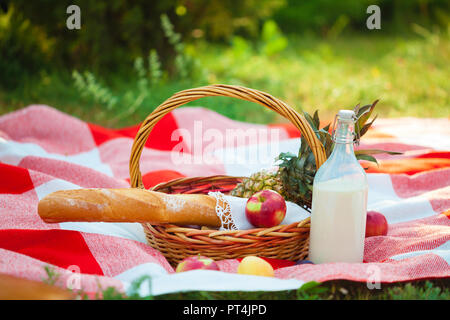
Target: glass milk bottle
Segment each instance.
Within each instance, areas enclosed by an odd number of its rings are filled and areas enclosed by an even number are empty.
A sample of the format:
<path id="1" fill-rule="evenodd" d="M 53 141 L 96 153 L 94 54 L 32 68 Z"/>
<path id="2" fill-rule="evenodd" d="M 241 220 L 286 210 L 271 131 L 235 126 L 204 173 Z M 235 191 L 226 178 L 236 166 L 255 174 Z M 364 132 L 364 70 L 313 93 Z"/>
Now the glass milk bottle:
<path id="1" fill-rule="evenodd" d="M 363 261 L 366 220 L 368 186 L 366 174 L 354 155 L 353 143 L 354 139 L 355 113 L 350 110 L 341 110 L 338 114 L 333 137 L 334 145 L 333 151 L 327 160 L 318 170 L 315 176 L 313 186 L 312 206 L 310 236 L 309 259 L 314 263 L 318 264 L 322 263 L 341 262 L 357 263 Z"/>

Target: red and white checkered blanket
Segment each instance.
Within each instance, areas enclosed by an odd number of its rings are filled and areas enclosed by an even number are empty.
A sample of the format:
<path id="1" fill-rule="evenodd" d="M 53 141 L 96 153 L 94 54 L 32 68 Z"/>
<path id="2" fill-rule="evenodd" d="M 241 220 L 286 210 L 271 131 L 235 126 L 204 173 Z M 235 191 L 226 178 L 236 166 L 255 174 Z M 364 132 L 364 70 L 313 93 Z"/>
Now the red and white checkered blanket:
<path id="1" fill-rule="evenodd" d="M 41 280 L 47 278 L 46 267 L 51 267 L 59 276 L 57 285 L 94 292 L 112 285 L 125 291 L 132 281 L 145 274 L 152 277 L 152 294 L 158 294 L 186 290 L 278 290 L 299 288 L 305 281 L 323 281 L 339 279 L 376 283 L 450 277 L 450 119 L 379 119 L 363 140 L 360 148 L 374 148 L 404 152 L 399 156 L 378 155 L 380 165 L 369 168 L 369 210 L 379 211 L 386 216 L 390 226 L 387 236 L 366 238 L 364 263 L 358 264 L 341 263 L 314 265 L 310 264 L 296 265 L 288 261 L 269 260 L 276 269 L 274 278 L 239 275 L 235 273 L 239 262 L 235 260 L 218 261 L 222 272 L 208 271 L 194 271 L 176 274 L 173 269 L 159 252 L 147 245 L 141 225 L 132 223 L 74 223 L 46 224 L 37 215 L 38 200 L 55 190 L 97 187 L 112 188 L 129 186 L 128 163 L 134 136 L 140 126 L 114 130 L 84 122 L 46 106 L 34 105 L 0 117 L 0 272 L 34 280 Z M 205 176 L 218 174 L 247 175 L 271 164 L 239 161 L 239 156 L 251 154 L 277 142 L 277 149 L 268 151 L 271 162 L 280 151 L 298 151 L 300 133 L 290 125 L 257 125 L 230 120 L 214 112 L 201 108 L 186 107 L 174 111 L 163 118 L 152 132 L 141 157 L 141 170 L 146 187 L 181 176 Z M 235 146 L 211 137 L 227 137 L 227 130 L 244 130 L 268 133 L 268 144 L 242 140 Z M 190 163 L 176 163 L 172 152 L 176 149 L 192 156 Z"/>

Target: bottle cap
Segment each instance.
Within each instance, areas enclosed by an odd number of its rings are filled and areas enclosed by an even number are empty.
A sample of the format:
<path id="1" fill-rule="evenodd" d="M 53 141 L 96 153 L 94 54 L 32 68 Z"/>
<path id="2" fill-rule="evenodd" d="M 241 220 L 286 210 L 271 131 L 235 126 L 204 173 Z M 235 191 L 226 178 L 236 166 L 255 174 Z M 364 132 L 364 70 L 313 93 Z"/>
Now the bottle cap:
<path id="1" fill-rule="evenodd" d="M 350 129 L 350 122 L 354 124 L 355 120 L 355 112 L 352 110 L 340 110 L 335 117 L 333 125 L 332 138 L 334 142 L 339 143 L 350 143 L 354 141 L 355 132 L 352 126 Z M 351 133 L 351 136 L 348 136 L 348 133 Z M 341 122 L 341 126 L 337 125 Z"/>
<path id="2" fill-rule="evenodd" d="M 354 111 L 350 110 L 340 110 L 338 113 L 338 115 L 339 119 L 348 120 L 353 120 L 355 115 Z"/>

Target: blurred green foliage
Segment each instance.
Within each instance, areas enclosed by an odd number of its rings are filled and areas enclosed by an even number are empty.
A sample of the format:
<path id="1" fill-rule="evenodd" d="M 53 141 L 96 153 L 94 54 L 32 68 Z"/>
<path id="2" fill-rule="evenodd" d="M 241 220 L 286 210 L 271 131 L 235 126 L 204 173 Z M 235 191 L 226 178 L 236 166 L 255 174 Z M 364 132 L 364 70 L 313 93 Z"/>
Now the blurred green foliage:
<path id="1" fill-rule="evenodd" d="M 18 85 L 23 78 L 29 77 L 38 72 L 42 66 L 43 61 L 48 61 L 52 54 L 55 41 L 48 38 L 46 34 L 42 29 L 32 25 L 29 20 L 25 19 L 22 14 L 13 8 L 9 8 L 11 9 L 5 14 L 0 15 L 0 84 L 4 85 L 8 89 L 12 88 Z"/>
<path id="2" fill-rule="evenodd" d="M 366 7 L 371 4 L 380 5 L 382 14 L 382 27 L 391 30 L 409 30 L 412 22 L 427 27 L 432 25 L 447 26 L 449 21 L 449 0 L 412 0 L 408 1 L 366 0 L 355 1 L 351 0 L 334 1 L 330 0 L 301 1 L 297 0 L 168 0 L 161 1 L 129 0 L 90 1 L 86 0 L 41 0 L 37 1 L 21 0 L 0 0 L 0 58 L 1 86 L 13 87 L 22 78 L 43 69 L 88 69 L 94 72 L 108 73 L 119 72 L 125 76 L 132 74 L 129 66 L 137 57 L 146 56 L 153 49 L 159 53 L 161 62 L 170 73 L 177 61 L 177 48 L 170 44 L 170 38 L 165 37 L 160 22 L 160 14 L 166 14 L 179 34 L 188 42 L 203 40 L 211 42 L 231 43 L 242 50 L 247 46 L 263 41 L 261 52 L 271 55 L 281 51 L 288 45 L 283 33 L 312 34 L 334 38 L 344 31 L 365 32 Z M 81 9 L 81 30 L 68 30 L 66 26 L 66 7 L 76 3 Z"/>
<path id="3" fill-rule="evenodd" d="M 335 32 L 334 28 L 340 28 L 345 27 L 349 30 L 363 32 L 367 31 L 366 26 L 366 20 L 368 16 L 366 10 L 369 5 L 377 5 L 380 7 L 382 23 L 382 29 L 394 33 L 399 33 L 408 32 L 412 23 L 429 27 L 436 25 L 446 28 L 450 20 L 449 12 L 450 4 L 449 0 L 342 0 L 338 1 L 328 0 L 301 1 L 295 0 L 288 0 L 286 5 L 278 11 L 274 13 L 273 17 L 285 33 L 310 33 L 324 35 Z"/>
<path id="4" fill-rule="evenodd" d="M 140 121 L 159 104 L 175 92 L 188 88 L 213 83 L 228 83 L 257 88 L 282 98 L 293 107 L 311 112 L 318 108 L 324 118 L 335 113 L 336 107 L 382 98 L 378 109 L 382 116 L 399 116 L 403 115 L 440 117 L 448 115 L 449 95 L 448 71 L 450 37 L 448 0 L 387 1 L 383 0 L 339 1 L 324 0 L 308 1 L 278 0 L 169 0 L 165 1 L 123 0 L 98 1 L 70 0 L 50 1 L 0 0 L 0 112 L 10 111 L 31 103 L 46 103 L 85 119 L 109 126 L 129 125 Z M 263 123 L 276 121 L 274 112 L 264 111 L 250 103 L 217 97 L 212 99 L 206 98 L 200 103 L 233 119 Z M 381 7 L 382 30 L 368 31 L 365 24 L 368 4 L 377 4 Z M 81 9 L 81 30 L 68 30 L 66 26 L 68 4 L 78 4 Z"/>
<path id="5" fill-rule="evenodd" d="M 158 1 L 136 0 L 127 1 L 123 0 L 96 1 L 82 0 L 62 0 L 58 1 L 46 0 L 33 1 L 25 0 L 4 1 L 0 15 L 2 23 L 0 31 L 0 47 L 1 61 L 16 60 L 25 70 L 34 71 L 35 67 L 78 68 L 88 68 L 94 71 L 127 72 L 126 68 L 136 57 L 146 55 L 152 49 L 158 49 L 164 63 L 173 64 L 176 54 L 164 36 L 160 21 L 161 14 L 167 14 L 176 29 L 185 38 L 205 37 L 212 40 L 220 40 L 229 39 L 235 32 L 250 36 L 258 33 L 260 20 L 270 17 L 274 10 L 284 4 L 284 0 L 254 0 L 246 1 L 226 0 L 214 1 L 202 0 L 190 1 L 172 0 Z M 68 30 L 66 26 L 67 13 L 66 8 L 73 3 L 81 8 L 81 30 Z M 8 74 L 19 76 L 15 68 L 10 67 Z"/>
<path id="6" fill-rule="evenodd" d="M 186 45 L 182 40 L 182 36 L 174 30 L 174 27 L 167 15 L 161 14 L 161 25 L 165 36 L 173 48 L 176 54 L 170 78 L 168 69 L 163 69 L 156 49 L 151 49 L 147 57 L 140 56 L 135 58 L 133 66 L 133 81 L 129 81 L 130 86 L 123 92 L 117 93 L 105 84 L 95 75 L 90 71 L 80 72 L 76 70 L 72 71 L 72 76 L 75 86 L 79 91 L 83 97 L 92 99 L 96 103 L 104 106 L 106 112 L 116 111 L 111 119 L 120 119 L 129 116 L 139 109 L 156 90 L 168 84 L 167 81 L 185 81 L 193 83 L 201 83 L 206 81 L 207 76 L 199 61 L 187 52 Z M 128 107 L 121 110 L 117 110 L 116 105 Z"/>
<path id="7" fill-rule="evenodd" d="M 109 119 L 119 121 L 129 117 L 145 107 L 150 101 L 154 101 L 155 94 L 163 88 L 172 86 L 173 82 L 183 83 L 188 87 L 206 85 L 215 77 L 211 72 L 214 68 L 205 68 L 201 62 L 202 52 L 197 51 L 198 46 L 187 45 L 182 38 L 181 34 L 175 32 L 174 27 L 167 15 L 161 14 L 161 25 L 165 36 L 173 48 L 176 55 L 171 69 L 163 68 L 156 49 L 152 49 L 147 57 L 137 57 L 134 61 L 134 74 L 129 78 L 126 90 L 115 90 L 106 84 L 103 77 L 96 75 L 90 71 L 73 71 L 72 76 L 76 87 L 84 98 L 89 99 L 100 105 L 104 106 L 104 111 L 113 114 Z M 269 60 L 278 55 L 287 47 L 288 41 L 273 20 L 267 20 L 263 25 L 260 37 L 255 45 L 241 36 L 234 36 L 229 50 L 234 60 L 242 62 L 256 54 Z M 242 109 L 241 105 L 235 106 L 230 105 L 225 114 L 232 118 L 240 118 L 247 114 L 247 108 L 242 112 L 236 111 Z M 273 114 L 268 117 L 267 110 L 259 114 L 253 121 L 266 121 L 273 118 Z M 235 65 L 231 60 L 223 64 L 232 70 Z M 238 84 L 239 80 L 233 79 L 227 80 L 222 81 Z M 216 61 L 220 61 L 219 56 Z M 224 103 L 220 102 L 217 106 Z"/>
<path id="8" fill-rule="evenodd" d="M 271 55 L 262 54 L 262 45 L 256 46 L 244 38 L 240 38 L 231 45 L 202 42 L 195 45 L 184 43 L 185 53 L 200 64 L 195 72 L 189 71 L 185 78 L 175 69 L 170 77 L 167 69 L 160 64 L 156 50 L 129 63 L 130 76 L 112 73 L 105 76 L 91 71 L 87 68 L 75 71 L 84 78 L 84 85 L 78 86 L 76 78 L 65 72 L 41 72 L 36 79 L 23 81 L 17 88 L 10 90 L 0 90 L 0 114 L 32 104 L 39 103 L 50 105 L 84 120 L 110 127 L 121 127 L 135 124 L 141 121 L 160 104 L 174 93 L 189 88 L 215 83 L 228 83 L 259 89 L 280 98 L 294 108 L 312 113 L 318 108 L 322 120 L 331 120 L 337 109 L 380 99 L 377 109 L 378 117 L 448 117 L 450 101 L 450 70 L 447 66 L 450 62 L 450 29 L 437 31 L 414 25 L 415 37 L 386 36 L 381 34 L 343 36 L 325 41 L 316 37 L 304 37 L 287 36 L 288 46 L 281 52 Z M 276 117 L 276 113 L 251 103 L 236 99 L 217 97 L 211 97 L 190 103 L 190 106 L 203 106 L 236 120 L 258 123 L 271 123 L 284 120 Z M 107 104 L 111 97 L 116 98 L 118 102 Z"/>

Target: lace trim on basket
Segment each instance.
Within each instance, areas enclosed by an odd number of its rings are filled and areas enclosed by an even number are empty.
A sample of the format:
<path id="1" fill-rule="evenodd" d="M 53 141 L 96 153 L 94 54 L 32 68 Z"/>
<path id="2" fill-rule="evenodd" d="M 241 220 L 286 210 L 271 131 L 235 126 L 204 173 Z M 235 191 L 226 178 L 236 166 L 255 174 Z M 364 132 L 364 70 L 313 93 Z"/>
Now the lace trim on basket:
<path id="1" fill-rule="evenodd" d="M 217 216 L 218 216 L 221 221 L 221 225 L 220 230 L 237 230 L 237 228 L 234 222 L 231 214 L 232 212 L 231 204 L 229 202 L 224 196 L 221 192 L 209 192 L 208 195 L 214 197 L 216 200 L 216 204 L 215 208 Z"/>

